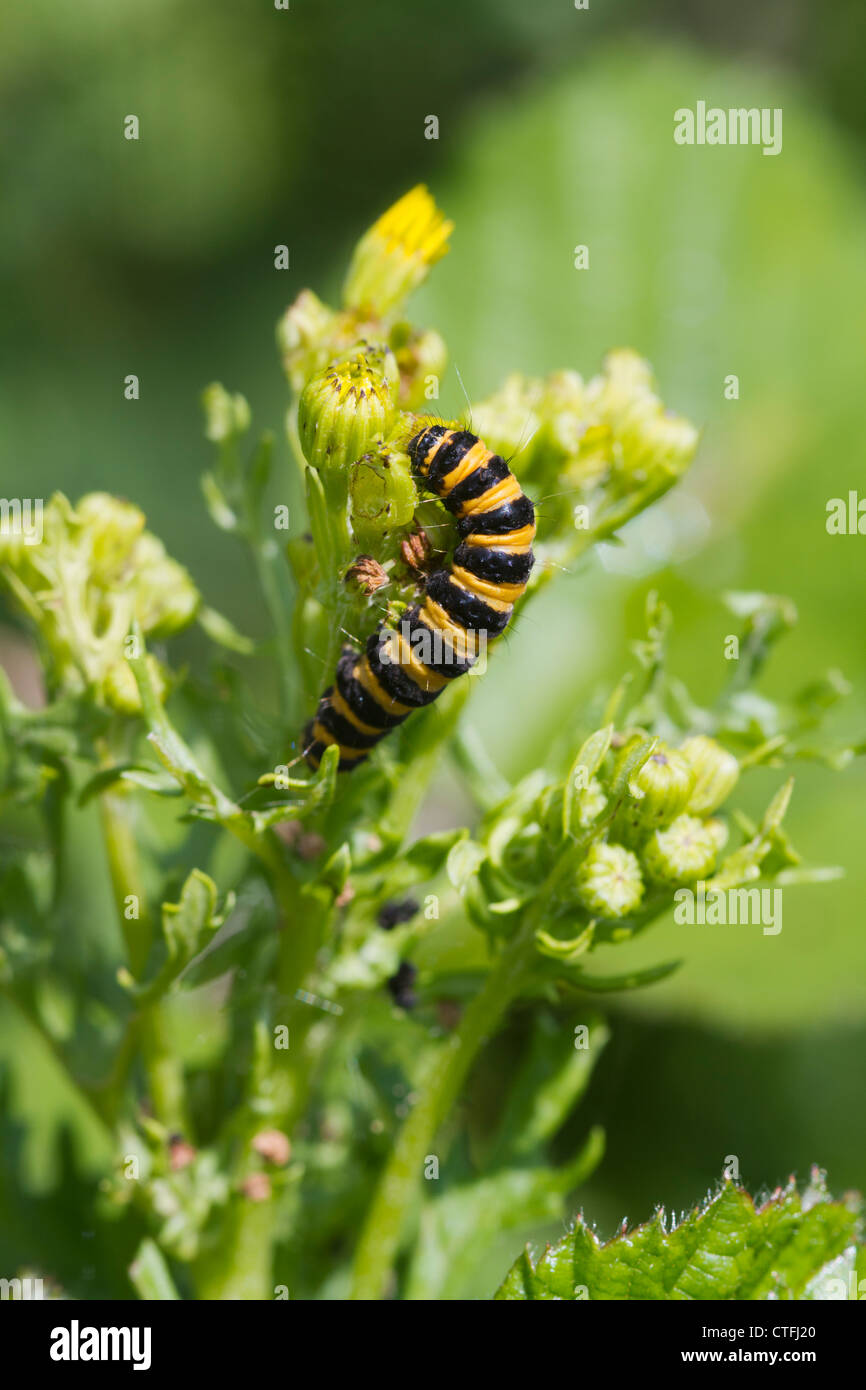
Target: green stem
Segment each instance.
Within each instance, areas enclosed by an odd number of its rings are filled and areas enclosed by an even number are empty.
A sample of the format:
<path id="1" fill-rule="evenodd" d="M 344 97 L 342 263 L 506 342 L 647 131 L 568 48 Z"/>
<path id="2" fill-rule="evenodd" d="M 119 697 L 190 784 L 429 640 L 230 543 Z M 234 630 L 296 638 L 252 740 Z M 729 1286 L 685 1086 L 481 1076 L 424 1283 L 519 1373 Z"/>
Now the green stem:
<path id="1" fill-rule="evenodd" d="M 131 972 L 136 978 L 140 976 L 146 964 L 151 944 L 152 932 L 141 875 L 135 838 L 119 798 L 111 793 L 104 793 L 99 801 L 103 837 L 114 899 L 126 947 Z M 128 899 L 137 899 L 136 915 L 128 916 Z"/>
<path id="2" fill-rule="evenodd" d="M 255 1202 L 239 1194 L 232 1199 L 223 1236 L 213 1251 L 199 1261 L 195 1273 L 199 1298 L 209 1300 L 265 1300 L 272 1297 L 272 1247 L 274 1235 L 273 1200 Z M 293 1002 L 295 993 L 313 972 L 317 955 L 330 917 L 330 909 L 324 900 L 305 892 L 279 860 L 267 857 L 272 889 L 278 904 L 282 926 L 277 974 L 278 993 L 284 1002 Z M 312 1008 L 299 1006 L 304 1010 L 290 1026 L 290 1049 L 275 1052 L 271 1096 L 275 1106 L 269 1122 L 290 1131 L 305 1108 L 314 1060 L 304 1043 L 314 1020 Z M 238 1170 L 242 1171 L 251 1135 L 260 1121 L 245 1120 Z"/>
<path id="3" fill-rule="evenodd" d="M 385 1169 L 362 1233 L 355 1260 L 352 1299 L 373 1300 L 383 1296 L 398 1249 L 406 1216 L 420 1184 L 424 1162 L 440 1126 L 456 1100 L 477 1053 L 496 1030 L 507 1008 L 519 993 L 531 964 L 533 952 L 532 933 L 528 924 L 508 946 L 480 992 L 467 1009 L 458 1028 L 446 1043 L 438 1047 L 418 1088 L 420 1097 L 405 1121 Z"/>
<path id="4" fill-rule="evenodd" d="M 273 1297 L 271 1244 L 274 1224 L 273 1204 L 271 1200 L 255 1202 L 242 1195 L 232 1197 L 226 1218 L 226 1227 L 219 1244 L 196 1262 L 194 1276 L 199 1299 L 203 1301 L 264 1301 Z"/>
<path id="5" fill-rule="evenodd" d="M 136 841 L 120 798 L 106 792 L 100 799 L 100 810 L 106 854 L 116 906 L 128 954 L 130 970 L 139 979 L 146 964 L 153 935 L 152 924 L 142 879 Z M 131 1024 L 131 1035 L 140 1039 L 151 1099 L 155 1115 L 169 1130 L 190 1133 L 186 1107 L 182 1067 L 167 1038 L 163 1011 L 158 1003 L 144 1008 Z M 128 901 L 134 897 L 138 904 L 138 917 L 127 917 Z M 123 1046 L 124 1057 L 132 1056 L 128 1037 Z M 109 1099 L 113 1106 L 117 1100 L 117 1089 L 113 1087 Z"/>
<path id="6" fill-rule="evenodd" d="M 292 1010 L 289 1049 L 276 1053 L 276 1094 L 279 1122 L 290 1131 L 302 1114 L 309 1091 L 313 1059 L 306 1045 L 308 1035 L 316 1017 L 313 1007 L 300 1003 L 294 1008 L 296 992 L 303 987 L 315 970 L 317 956 L 325 937 L 332 914 L 332 904 L 323 897 L 299 891 L 299 886 L 294 880 L 280 881 L 274 884 L 283 924 L 277 972 L 277 990 L 283 1006 Z"/>
<path id="7" fill-rule="evenodd" d="M 351 1298 L 370 1301 L 383 1297 L 399 1247 L 408 1211 L 420 1186 L 424 1162 L 440 1126 L 454 1104 L 478 1052 L 497 1029 L 503 1017 L 532 972 L 536 957 L 535 934 L 561 882 L 572 876 L 582 847 L 578 844 L 561 856 L 523 917 L 523 921 L 450 1038 L 436 1050 L 416 1088 L 420 1097 L 405 1121 L 383 1173 L 361 1235 L 356 1254 Z"/>

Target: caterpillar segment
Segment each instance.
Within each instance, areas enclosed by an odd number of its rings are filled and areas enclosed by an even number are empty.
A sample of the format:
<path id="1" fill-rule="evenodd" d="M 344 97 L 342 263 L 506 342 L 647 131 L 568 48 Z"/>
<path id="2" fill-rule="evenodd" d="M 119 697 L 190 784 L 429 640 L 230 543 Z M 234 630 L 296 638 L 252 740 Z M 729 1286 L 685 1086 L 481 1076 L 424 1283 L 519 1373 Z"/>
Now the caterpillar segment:
<path id="1" fill-rule="evenodd" d="M 381 626 L 370 636 L 362 653 L 345 646 L 332 685 L 323 693 L 314 716 L 305 729 L 304 755 L 310 767 L 317 768 L 327 746 L 336 744 L 340 749 L 339 771 L 350 771 L 365 761 L 378 742 L 416 710 L 433 702 L 450 683 L 473 667 L 485 643 L 501 636 L 527 583 L 534 561 L 532 546 L 536 531 L 534 507 L 505 462 L 471 432 L 435 425 L 422 430 L 409 442 L 408 453 L 420 485 L 436 495 L 456 519 L 460 541 L 448 566 L 429 575 L 423 600 L 404 613 L 399 630 Z"/>

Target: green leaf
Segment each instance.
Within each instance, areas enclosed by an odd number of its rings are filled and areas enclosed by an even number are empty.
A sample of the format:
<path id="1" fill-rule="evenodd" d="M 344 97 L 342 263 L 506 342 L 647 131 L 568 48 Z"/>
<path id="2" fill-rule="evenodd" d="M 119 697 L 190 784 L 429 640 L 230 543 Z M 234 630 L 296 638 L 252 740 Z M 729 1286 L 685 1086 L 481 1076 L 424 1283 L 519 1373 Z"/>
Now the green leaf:
<path id="1" fill-rule="evenodd" d="M 459 1297 L 460 1288 L 479 1253 L 479 1245 L 505 1229 L 562 1219 L 566 1196 L 589 1177 L 603 1155 L 604 1131 L 595 1127 L 574 1159 L 561 1169 L 546 1167 L 510 1168 L 451 1189 L 426 1204 L 422 1212 L 419 1237 L 405 1298 L 423 1299 Z"/>
<path id="2" fill-rule="evenodd" d="M 331 889 L 338 896 L 345 886 L 351 867 L 351 852 L 349 844 L 344 842 L 328 859 L 323 867 L 319 876 L 319 881 Z"/>
<path id="3" fill-rule="evenodd" d="M 147 1236 L 140 1243 L 135 1258 L 129 1268 L 129 1276 L 141 1299 L 149 1301 L 163 1301 L 176 1300 L 180 1297 L 172 1279 L 166 1260 L 156 1243 Z"/>
<path id="4" fill-rule="evenodd" d="M 465 891 L 466 887 L 477 874 L 480 867 L 486 857 L 486 850 L 471 839 L 460 839 L 453 846 L 447 856 L 447 874 L 454 888 L 461 892 Z"/>
<path id="5" fill-rule="evenodd" d="M 500 1119 L 490 1161 L 496 1164 L 522 1159 L 537 1151 L 558 1132 L 582 1098 L 593 1070 L 609 1038 L 609 1031 L 598 1016 L 586 1014 L 578 1025 L 556 1013 L 540 1012 L 533 1019 L 532 1032 L 522 1060 L 510 1084 L 507 1100 Z"/>
<path id="6" fill-rule="evenodd" d="M 553 936 L 545 930 L 540 928 L 535 931 L 535 947 L 541 955 L 564 964 L 569 963 L 589 950 L 595 934 L 595 922 L 591 922 L 580 931 L 576 937 L 569 939 L 564 939 Z"/>
<path id="7" fill-rule="evenodd" d="M 118 971 L 119 982 L 141 1002 L 148 1002 L 163 995 L 174 983 L 190 962 L 203 950 L 234 906 L 234 896 L 230 894 L 221 910 L 217 907 L 218 895 L 216 885 L 208 875 L 195 868 L 184 882 L 179 902 L 162 904 L 162 931 L 165 953 L 163 965 L 147 984 L 137 985 L 127 970 Z"/>
<path id="8" fill-rule="evenodd" d="M 197 621 L 211 640 L 226 649 L 244 655 L 251 655 L 255 649 L 255 643 L 237 630 L 227 618 L 211 607 L 203 606 L 197 614 Z"/>
<path id="9" fill-rule="evenodd" d="M 125 777 L 129 772 L 142 770 L 140 765 L 133 762 L 111 765 L 102 769 L 85 782 L 78 795 L 77 804 L 83 806 L 94 797 L 106 790 Z"/>
<path id="10" fill-rule="evenodd" d="M 102 769 L 85 783 L 78 796 L 78 805 L 83 806 L 94 797 L 100 794 L 119 781 L 135 785 L 160 795 L 181 796 L 181 789 L 174 777 L 155 768 L 132 762 L 114 765 Z"/>
<path id="11" fill-rule="evenodd" d="M 752 839 L 725 858 L 717 873 L 708 881 L 714 889 L 724 889 L 754 880 L 760 876 L 762 864 L 779 837 L 781 823 L 789 804 L 795 779 L 791 778 L 774 795 L 763 818 L 760 829 Z"/>
<path id="12" fill-rule="evenodd" d="M 562 825 L 563 835 L 568 836 L 571 832 L 572 824 L 578 819 L 581 806 L 589 781 L 596 773 L 608 751 L 613 733 L 613 725 L 609 724 L 590 736 L 582 746 L 570 769 L 566 780 L 563 804 Z"/>
<path id="13" fill-rule="evenodd" d="M 576 967 L 566 967 L 562 962 L 558 962 L 556 968 L 557 978 L 567 985 L 589 993 L 610 993 L 628 991 L 645 987 L 666 978 L 679 968 L 683 961 L 677 960 L 651 967 L 632 971 L 613 976 L 602 976 L 588 975 L 582 970 Z"/>
<path id="14" fill-rule="evenodd" d="M 821 1174 L 814 1169 L 811 1182 L 802 1195 L 793 1182 L 776 1192 L 763 1204 L 757 1206 L 746 1191 L 727 1180 L 715 1195 L 668 1231 L 664 1211 L 660 1208 L 649 1222 L 603 1243 L 581 1218 L 566 1236 L 535 1261 L 528 1249 L 519 1257 L 495 1296 L 502 1300 L 733 1300 L 800 1299 L 821 1272 L 854 1244 L 860 1232 L 859 1207 L 852 1202 L 835 1202 L 829 1197 Z"/>
<path id="15" fill-rule="evenodd" d="M 418 879 L 432 878 L 442 869 L 454 848 L 468 838 L 468 833 L 463 827 L 431 834 L 416 841 L 410 846 L 403 857 L 406 863 L 411 866 Z"/>
<path id="16" fill-rule="evenodd" d="M 238 517 L 225 495 L 215 477 L 211 472 L 205 472 L 201 478 L 201 484 L 202 490 L 209 514 L 217 527 L 227 532 L 231 532 L 237 530 L 239 523 Z"/>
<path id="17" fill-rule="evenodd" d="M 193 960 L 177 981 L 178 987 L 183 990 L 195 989 L 235 969 L 248 969 L 254 957 L 262 958 L 274 938 L 273 921 L 269 916 L 263 915 L 202 952 Z"/>
<path id="18" fill-rule="evenodd" d="M 216 916 L 217 890 L 214 881 L 196 868 L 191 873 L 184 884 L 179 902 L 162 904 L 163 932 L 170 958 L 175 961 L 181 960 L 188 961 L 196 953 L 203 935 L 220 925 L 223 919 Z"/>
<path id="19" fill-rule="evenodd" d="M 250 812 L 250 820 L 258 833 L 287 820 L 303 820 L 316 811 L 325 809 L 332 803 L 336 791 L 339 759 L 339 748 L 334 744 L 325 749 L 318 768 L 312 778 L 300 779 L 288 779 L 288 789 L 295 794 L 301 793 L 300 798 L 266 810 Z M 265 786 L 274 782 L 273 773 L 259 780 L 259 786 Z"/>
<path id="20" fill-rule="evenodd" d="M 163 766 L 168 770 L 191 801 L 212 811 L 216 818 L 224 822 L 236 820 L 240 817 L 239 809 L 206 775 L 199 766 L 192 752 L 173 726 L 157 694 L 147 660 L 143 637 L 135 627 L 133 633 L 138 642 L 139 656 L 127 658 L 138 687 L 144 716 L 149 728 L 148 738 Z"/>

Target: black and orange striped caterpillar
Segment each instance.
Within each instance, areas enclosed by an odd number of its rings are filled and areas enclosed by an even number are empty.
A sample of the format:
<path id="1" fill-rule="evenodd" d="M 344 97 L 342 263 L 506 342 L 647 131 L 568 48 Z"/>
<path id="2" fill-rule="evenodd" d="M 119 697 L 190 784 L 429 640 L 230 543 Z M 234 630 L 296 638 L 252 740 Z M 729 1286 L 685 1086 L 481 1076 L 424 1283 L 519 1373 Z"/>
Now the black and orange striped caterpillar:
<path id="1" fill-rule="evenodd" d="M 482 646 L 505 631 L 515 603 L 525 589 L 534 561 L 535 509 L 502 457 L 491 452 L 472 432 L 433 425 L 413 436 L 407 451 L 420 484 L 438 496 L 456 519 L 460 540 L 449 568 L 436 571 L 427 579 L 425 599 L 405 612 L 398 630 L 381 625 L 370 637 L 362 654 L 347 646 L 338 664 L 334 683 L 325 690 L 304 735 L 304 757 L 316 769 L 327 746 L 336 744 L 340 750 L 339 771 L 349 771 L 361 764 L 379 741 L 417 709 L 432 703 L 451 682 L 474 666 Z"/>

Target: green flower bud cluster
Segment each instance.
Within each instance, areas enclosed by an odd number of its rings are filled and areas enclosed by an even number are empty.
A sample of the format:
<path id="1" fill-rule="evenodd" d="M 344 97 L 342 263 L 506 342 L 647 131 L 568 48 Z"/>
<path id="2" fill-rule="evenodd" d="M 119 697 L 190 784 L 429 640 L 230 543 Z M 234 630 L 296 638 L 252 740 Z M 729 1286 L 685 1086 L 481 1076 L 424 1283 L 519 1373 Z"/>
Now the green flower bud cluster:
<path id="1" fill-rule="evenodd" d="M 231 394 L 219 383 L 211 383 L 202 394 L 202 402 L 205 418 L 205 437 L 213 442 L 222 443 L 245 434 L 251 424 L 251 414 L 249 405 L 245 397 L 239 393 Z"/>
<path id="2" fill-rule="evenodd" d="M 230 1185 L 219 1156 L 213 1149 L 197 1149 L 185 1140 L 171 1135 L 164 1126 L 150 1116 L 142 1116 L 139 1128 L 123 1125 L 125 1152 L 135 1155 L 139 1171 L 137 1184 L 131 1184 L 120 1166 L 101 1183 L 100 1201 L 104 1211 L 121 1210 L 129 1204 L 135 1186 L 135 1199 L 144 1209 L 161 1245 L 175 1258 L 184 1262 L 192 1261 L 199 1253 L 208 1223 L 230 1198 Z"/>
<path id="3" fill-rule="evenodd" d="M 601 373 L 587 384 L 574 371 L 558 371 L 543 379 L 514 375 L 508 377 L 500 391 L 473 409 L 473 427 L 494 450 L 513 460 L 512 467 L 531 490 L 553 500 L 548 530 L 566 519 L 569 508 L 587 499 L 594 507 L 655 483 L 661 489 L 686 469 L 695 451 L 699 434 L 689 422 L 668 412 L 654 391 L 650 366 L 630 350 L 609 353 Z"/>
<path id="4" fill-rule="evenodd" d="M 740 775 L 737 760 L 714 740 L 702 735 L 686 739 L 678 750 L 661 741 L 630 781 L 610 826 L 608 839 L 592 844 L 577 874 L 577 895 L 588 912 L 605 920 L 628 916 L 640 905 L 647 886 L 673 889 L 711 876 L 728 835 L 725 824 L 711 815 L 728 797 Z M 609 792 L 642 739 L 636 734 L 617 751 L 607 785 Z"/>
<path id="5" fill-rule="evenodd" d="M 11 594 L 37 630 L 51 664 L 52 679 L 58 688 L 88 692 L 117 709 L 132 713 L 138 710 L 137 692 L 125 661 L 125 642 L 136 623 L 145 636 L 165 638 L 187 626 L 196 616 L 201 598 L 188 572 L 168 555 L 161 541 L 145 529 L 145 516 L 137 507 L 104 492 L 85 495 L 74 508 L 64 496 L 57 494 L 45 505 L 41 541 L 0 556 L 0 574 Z M 153 668 L 159 689 L 166 686 L 161 673 Z"/>

